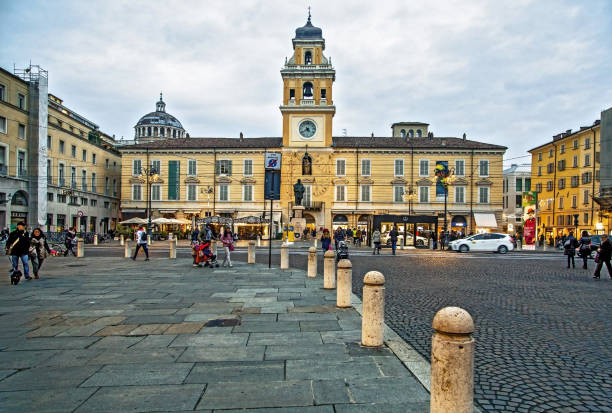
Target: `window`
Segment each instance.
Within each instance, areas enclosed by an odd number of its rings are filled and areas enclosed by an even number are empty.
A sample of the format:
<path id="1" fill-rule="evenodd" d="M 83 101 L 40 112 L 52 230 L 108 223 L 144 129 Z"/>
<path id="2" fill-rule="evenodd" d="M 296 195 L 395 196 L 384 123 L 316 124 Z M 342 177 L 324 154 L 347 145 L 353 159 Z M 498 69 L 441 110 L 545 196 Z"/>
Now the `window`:
<path id="1" fill-rule="evenodd" d="M 362 159 L 361 162 L 361 175 L 364 176 L 370 176 L 371 174 L 371 160 L 369 159 Z"/>
<path id="2" fill-rule="evenodd" d="M 58 168 L 58 185 L 61 186 L 65 186 L 65 166 L 63 163 L 59 163 Z"/>
<path id="3" fill-rule="evenodd" d="M 542 153 L 540 153 L 542 152 L 538 153 L 538 161 L 542 161 Z"/>
<path id="4" fill-rule="evenodd" d="M 394 163 L 395 164 L 394 169 L 394 176 L 399 177 L 405 176 L 404 175 L 404 160 L 402 159 L 396 159 Z"/>
<path id="5" fill-rule="evenodd" d="M 87 161 L 87 152 L 84 148 L 82 151 L 82 161 L 85 162 Z"/>
<path id="6" fill-rule="evenodd" d="M 400 137 L 404 138 L 406 135 L 406 131 L 405 129 L 401 129 L 400 133 Z"/>
<path id="7" fill-rule="evenodd" d="M 217 160 L 216 163 L 216 174 L 219 175 L 231 175 L 232 173 L 232 160 L 223 159 L 221 160 Z"/>
<path id="8" fill-rule="evenodd" d="M 423 176 L 424 177 L 429 176 L 429 160 L 420 160 L 419 163 L 419 176 Z"/>
<path id="9" fill-rule="evenodd" d="M 522 192 L 523 190 L 522 184 L 523 182 L 521 178 L 516 178 L 516 191 L 518 192 Z"/>
<path id="10" fill-rule="evenodd" d="M 463 160 L 456 160 L 455 163 L 455 170 L 454 175 L 457 176 L 465 176 L 465 161 Z"/>
<path id="11" fill-rule="evenodd" d="M 515 207 L 517 208 L 521 208 L 522 206 L 522 195 L 516 195 L 515 198 Z"/>
<path id="12" fill-rule="evenodd" d="M 573 167 L 578 167 L 578 156 L 573 156 Z"/>
<path id="13" fill-rule="evenodd" d="M 584 149 L 590 149 L 590 138 L 585 138 Z"/>
<path id="14" fill-rule="evenodd" d="M 104 203 L 104 207 L 105 209 L 109 209 L 110 207 L 110 203 L 109 201 L 105 201 Z"/>
<path id="15" fill-rule="evenodd" d="M 530 191 L 531 189 L 531 178 L 525 178 L 524 183 L 524 190 L 526 191 Z"/>
<path id="16" fill-rule="evenodd" d="M 52 202 L 53 202 L 54 198 L 54 194 L 50 192 L 48 192 L 47 195 L 47 201 Z"/>
<path id="17" fill-rule="evenodd" d="M 23 139 L 27 138 L 26 137 L 26 129 L 25 125 L 21 124 L 18 124 L 18 138 Z"/>
<path id="18" fill-rule="evenodd" d="M 26 154 L 24 151 L 18 150 L 17 153 L 17 176 L 22 178 L 26 177 Z"/>
<path id="19" fill-rule="evenodd" d="M 0 100 L 6 101 L 6 87 L 4 85 L 0 84 Z"/>
<path id="20" fill-rule="evenodd" d="M 584 158 L 584 166 L 590 166 L 591 161 L 590 154 L 586 154 Z"/>
<path id="21" fill-rule="evenodd" d="M 558 202 L 558 207 L 559 209 L 563 209 L 564 207 L 564 197 L 559 197 Z"/>
<path id="22" fill-rule="evenodd" d="M 243 201 L 252 201 L 253 199 L 253 185 L 247 184 L 248 185 L 243 185 Z"/>
<path id="23" fill-rule="evenodd" d="M 321 90 L 321 100 L 326 100 L 326 90 L 327 89 L 323 88 Z"/>
<path id="24" fill-rule="evenodd" d="M 584 205 L 588 205 L 590 201 L 589 190 L 584 190 L 583 195 L 583 203 Z"/>
<path id="25" fill-rule="evenodd" d="M 558 161 L 558 170 L 561 171 L 565 170 L 566 164 L 566 163 L 565 159 Z"/>
<path id="26" fill-rule="evenodd" d="M 577 187 L 579 184 L 579 177 L 576 175 L 571 177 L 571 187 Z"/>
<path id="27" fill-rule="evenodd" d="M 93 207 L 97 206 L 97 200 L 95 199 L 91 199 L 90 202 L 90 206 L 94 206 Z"/>
<path id="28" fill-rule="evenodd" d="M 428 203 L 429 201 L 429 187 L 424 186 L 420 186 L 422 187 L 419 187 L 419 202 L 422 203 Z"/>
<path id="29" fill-rule="evenodd" d="M 97 162 L 96 155 L 95 153 L 92 153 L 92 162 L 95 166 Z"/>
<path id="30" fill-rule="evenodd" d="M 346 187 L 343 185 L 339 185 L 337 186 L 336 187 L 336 199 L 334 199 L 338 202 L 345 202 L 346 200 Z"/>
<path id="31" fill-rule="evenodd" d="M 422 137 L 422 131 L 423 130 L 419 129 L 417 131 L 417 137 Z"/>
<path id="32" fill-rule="evenodd" d="M 547 163 L 547 173 L 553 173 L 554 169 L 554 165 L 553 163 L 549 163 L 548 165 Z"/>
<path id="33" fill-rule="evenodd" d="M 105 195 L 110 196 L 110 181 L 109 177 L 105 177 Z"/>
<path id="34" fill-rule="evenodd" d="M 65 203 L 67 202 L 67 198 L 66 195 L 58 194 L 57 197 L 57 202 L 60 203 Z"/>
<path id="35" fill-rule="evenodd" d="M 311 185 L 304 185 L 304 187 L 305 189 L 303 198 L 302 203 L 303 206 L 310 206 L 311 204 L 311 197 L 312 189 Z"/>
<path id="36" fill-rule="evenodd" d="M 87 189 L 87 172 L 84 168 L 82 171 L 82 177 L 81 186 L 84 191 L 88 190 Z"/>
<path id="37" fill-rule="evenodd" d="M 65 152 L 65 142 L 62 140 L 60 140 L 59 143 L 59 152 L 62 154 L 66 153 Z"/>
<path id="38" fill-rule="evenodd" d="M 48 184 L 52 184 L 52 161 L 51 159 L 47 159 L 47 170 L 46 168 L 47 176 L 47 182 Z M 4 149 L 0 147 L 0 150 Z M 0 159 L 0 163 L 2 162 Z"/>
<path id="39" fill-rule="evenodd" d="M 135 159 L 131 162 L 133 163 L 132 174 L 133 176 L 137 176 L 142 174 L 142 161 L 139 159 Z"/>
<path id="40" fill-rule="evenodd" d="M 196 176 L 197 174 L 197 164 L 195 159 L 189 159 L 188 162 L 188 170 L 187 175 L 190 176 Z"/>
<path id="41" fill-rule="evenodd" d="M 25 95 L 18 93 L 18 107 L 21 109 L 25 109 L 26 103 L 25 99 L 26 101 Z"/>
<path id="42" fill-rule="evenodd" d="M 113 191 L 113 196 L 116 197 L 117 195 L 117 180 L 115 179 L 114 178 L 112 183 Z"/>
<path id="43" fill-rule="evenodd" d="M 455 186 L 454 190 L 455 192 L 455 203 L 465 203 L 465 187 L 463 186 Z"/>
<path id="44" fill-rule="evenodd" d="M 537 168 L 537 175 L 540 176 L 542 175 L 542 168 L 543 167 L 539 166 Z"/>
<path id="45" fill-rule="evenodd" d="M 541 183 L 537 183 L 535 187 L 536 192 L 541 193 L 542 191 L 542 185 Z"/>
<path id="46" fill-rule="evenodd" d="M 151 167 L 153 172 L 159 175 L 161 174 L 161 160 L 152 160 L 151 163 Z"/>
<path id="47" fill-rule="evenodd" d="M 244 176 L 253 176 L 253 160 L 251 159 L 245 159 L 243 163 L 243 165 L 244 173 L 243 171 Z"/>
<path id="48" fill-rule="evenodd" d="M 549 158 L 552 158 L 554 155 L 553 149 L 550 149 L 549 152 Z"/>
<path id="49" fill-rule="evenodd" d="M 187 200 L 190 201 L 195 201 L 197 198 L 197 185 L 193 184 L 188 184 L 187 187 Z"/>
<path id="50" fill-rule="evenodd" d="M 0 132 L 6 134 L 7 132 L 7 120 L 5 117 L 1 117 L 0 115 Z"/>
<path id="51" fill-rule="evenodd" d="M 132 200 L 138 201 L 142 200 L 142 185 L 140 184 L 133 184 L 132 187 Z"/>
<path id="52" fill-rule="evenodd" d="M 547 181 L 547 191 L 552 191 L 553 189 L 553 181 Z"/>
<path id="53" fill-rule="evenodd" d="M 560 190 L 565 189 L 565 178 L 560 178 L 558 181 L 558 189 Z"/>
<path id="54" fill-rule="evenodd" d="M 109 167 L 109 159 L 105 159 L 105 168 L 108 169 Z"/>
<path id="55" fill-rule="evenodd" d="M 151 200 L 154 201 L 160 201 L 161 199 L 161 185 L 157 184 L 153 184 L 155 185 L 151 185 Z"/>
<path id="56" fill-rule="evenodd" d="M 413 138 L 414 136 L 414 130 L 412 129 L 411 128 L 408 132 L 408 136 L 409 138 Z"/>
<path id="57" fill-rule="evenodd" d="M 587 225 L 589 221 L 589 215 L 588 213 L 584 213 L 583 220 L 584 218 L 584 224 Z"/>
<path id="58" fill-rule="evenodd" d="M 220 184 L 219 187 L 219 201 L 229 201 L 229 186 L 226 184 Z"/>
<path id="59" fill-rule="evenodd" d="M 96 192 L 96 180 L 97 176 L 96 173 L 92 173 L 91 178 L 91 190 L 92 192 Z"/>
<path id="60" fill-rule="evenodd" d="M 72 158 L 76 158 L 76 147 L 75 145 L 71 145 L 71 156 Z"/>
<path id="61" fill-rule="evenodd" d="M 480 160 L 479 163 L 479 175 L 482 177 L 488 177 L 489 175 L 489 161 L 487 160 Z"/>
<path id="62" fill-rule="evenodd" d="M 560 149 L 560 153 L 563 154 L 565 153 L 565 144 L 561 144 Z"/>
<path id="63" fill-rule="evenodd" d="M 304 57 L 304 63 L 307 65 L 311 65 L 312 63 L 312 52 L 310 51 L 306 51 Z"/>
<path id="64" fill-rule="evenodd" d="M 295 99 L 295 89 L 291 88 L 293 89 L 290 89 L 290 99 L 293 99 L 291 100 Z"/>
<path id="65" fill-rule="evenodd" d="M 397 185 L 395 186 L 394 187 L 394 196 L 393 201 L 396 202 L 400 203 L 403 202 L 404 188 L 405 187 Z"/>
<path id="66" fill-rule="evenodd" d="M 574 150 L 578 149 L 579 145 L 578 139 L 574 139 L 573 144 L 573 148 Z"/>
<path id="67" fill-rule="evenodd" d="M 592 173 L 590 172 L 586 172 L 582 174 L 582 184 L 588 184 L 592 182 Z"/>
<path id="68" fill-rule="evenodd" d="M 346 161 L 343 159 L 337 159 L 336 162 L 336 176 L 345 176 L 346 174 L 346 170 L 345 165 L 346 167 Z"/>
<path id="69" fill-rule="evenodd" d="M 577 208 L 577 195 L 573 195 L 572 198 L 572 208 Z"/>
<path id="70" fill-rule="evenodd" d="M 169 160 L 168 163 L 168 193 L 167 200 L 180 200 L 180 189 L 181 185 L 180 178 L 180 161 L 176 160 Z"/>
<path id="71" fill-rule="evenodd" d="M 81 198 L 81 205 L 86 206 L 87 206 L 89 202 L 88 198 L 83 198 L 85 197 Z"/>
<path id="72" fill-rule="evenodd" d="M 487 187 L 480 187 L 479 190 L 479 202 L 483 204 L 485 204 L 489 203 L 489 188 Z"/>
<path id="73" fill-rule="evenodd" d="M 369 185 L 361 185 L 361 201 L 364 202 L 371 202 L 371 186 Z"/>

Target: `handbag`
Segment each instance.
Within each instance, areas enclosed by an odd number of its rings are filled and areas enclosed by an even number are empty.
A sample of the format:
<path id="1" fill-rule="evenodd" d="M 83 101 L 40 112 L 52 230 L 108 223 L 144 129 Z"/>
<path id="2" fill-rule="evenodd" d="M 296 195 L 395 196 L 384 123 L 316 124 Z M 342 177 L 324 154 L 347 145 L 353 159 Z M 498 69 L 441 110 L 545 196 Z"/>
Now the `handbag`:
<path id="1" fill-rule="evenodd" d="M 19 237 L 7 250 L 7 252 L 6 250 L 7 255 L 11 255 L 12 253 L 12 249 L 19 241 Z"/>
<path id="2" fill-rule="evenodd" d="M 234 246 L 235 245 L 231 244 L 229 246 L 229 251 L 234 251 Z"/>
<path id="3" fill-rule="evenodd" d="M 594 258 L 594 262 L 597 263 L 601 262 L 600 261 L 600 254 L 601 253 L 597 252 Z"/>

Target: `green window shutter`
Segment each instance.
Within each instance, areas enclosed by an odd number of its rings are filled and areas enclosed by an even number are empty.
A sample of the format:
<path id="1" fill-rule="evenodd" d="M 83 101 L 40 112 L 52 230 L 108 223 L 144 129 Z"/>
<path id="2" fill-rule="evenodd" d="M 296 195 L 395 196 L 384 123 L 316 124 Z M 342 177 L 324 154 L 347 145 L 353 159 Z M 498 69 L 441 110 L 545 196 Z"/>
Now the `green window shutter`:
<path id="1" fill-rule="evenodd" d="M 220 162 L 221 161 L 217 160 L 215 162 L 215 173 L 216 175 L 220 175 Z"/>
<path id="2" fill-rule="evenodd" d="M 168 161 L 168 200 L 176 200 L 180 199 L 180 161 Z"/>
<path id="3" fill-rule="evenodd" d="M 232 175 L 232 162 L 230 159 L 228 162 L 228 175 Z"/>

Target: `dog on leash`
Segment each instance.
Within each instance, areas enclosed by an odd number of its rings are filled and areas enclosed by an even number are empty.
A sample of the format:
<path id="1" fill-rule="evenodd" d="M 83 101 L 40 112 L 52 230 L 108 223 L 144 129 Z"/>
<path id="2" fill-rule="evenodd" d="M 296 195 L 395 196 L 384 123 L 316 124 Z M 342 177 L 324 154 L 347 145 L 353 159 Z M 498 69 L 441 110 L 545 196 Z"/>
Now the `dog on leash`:
<path id="1" fill-rule="evenodd" d="M 20 270 L 14 270 L 16 271 L 11 270 L 10 279 L 11 277 L 11 285 L 17 285 L 19 282 L 21 278 L 22 274 Z"/>

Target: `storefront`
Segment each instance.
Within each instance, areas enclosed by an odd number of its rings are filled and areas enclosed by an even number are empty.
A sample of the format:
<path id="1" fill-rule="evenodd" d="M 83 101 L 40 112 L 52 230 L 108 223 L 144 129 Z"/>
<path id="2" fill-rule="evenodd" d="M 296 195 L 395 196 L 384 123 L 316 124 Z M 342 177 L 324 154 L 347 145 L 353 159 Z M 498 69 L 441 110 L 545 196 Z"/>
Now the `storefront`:
<path id="1" fill-rule="evenodd" d="M 266 240 L 269 236 L 268 230 L 269 228 L 269 220 L 256 216 L 248 216 L 246 217 L 238 218 L 233 220 L 233 225 L 234 231 L 240 239 L 256 240 L 258 236 Z"/>
<path id="2" fill-rule="evenodd" d="M 390 245 L 389 233 L 395 224 L 400 235 L 400 240 L 404 238 L 406 246 L 412 246 L 422 248 L 428 247 L 431 239 L 437 233 L 438 227 L 438 217 L 429 215 L 373 215 L 373 229 L 380 229 L 382 236 L 382 246 Z"/>
<path id="3" fill-rule="evenodd" d="M 479 233 L 490 232 L 497 228 L 497 222 L 494 213 L 473 213 L 475 221 L 475 225 L 476 229 L 475 233 Z"/>
<path id="4" fill-rule="evenodd" d="M 451 224 L 451 232 L 459 238 L 464 237 L 466 233 L 468 225 L 465 216 L 461 215 L 456 215 L 452 217 Z"/>
<path id="5" fill-rule="evenodd" d="M 342 214 L 337 214 L 333 216 L 332 225 L 332 231 L 336 231 L 336 229 L 340 227 L 344 229 L 348 228 L 348 219 L 346 215 Z"/>

